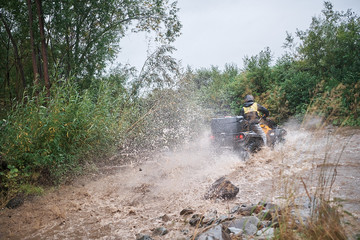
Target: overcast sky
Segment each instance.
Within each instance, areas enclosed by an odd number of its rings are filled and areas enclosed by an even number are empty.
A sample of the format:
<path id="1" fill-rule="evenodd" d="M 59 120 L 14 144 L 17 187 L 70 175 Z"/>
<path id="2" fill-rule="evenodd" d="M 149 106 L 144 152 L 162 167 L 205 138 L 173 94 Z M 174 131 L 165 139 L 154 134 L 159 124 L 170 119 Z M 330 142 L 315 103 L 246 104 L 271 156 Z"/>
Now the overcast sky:
<path id="1" fill-rule="evenodd" d="M 286 36 L 286 32 L 295 33 L 296 29 L 305 30 L 309 28 L 312 18 L 320 15 L 324 5 L 324 1 L 320 0 L 206 0 L 178 0 L 180 22 L 183 23 L 182 34 L 173 45 L 177 48 L 174 56 L 181 61 L 184 67 L 189 66 L 196 68 L 215 66 L 223 68 L 226 63 L 233 63 L 242 68 L 244 56 L 252 56 L 269 47 L 275 59 L 281 56 L 284 52 L 282 46 Z M 128 63 L 139 68 L 143 65 L 147 55 L 148 39 L 144 34 L 131 34 L 120 41 L 121 51 L 116 62 Z M 360 16 L 360 0 L 330 0 L 336 11 L 345 11 L 350 8 Z"/>

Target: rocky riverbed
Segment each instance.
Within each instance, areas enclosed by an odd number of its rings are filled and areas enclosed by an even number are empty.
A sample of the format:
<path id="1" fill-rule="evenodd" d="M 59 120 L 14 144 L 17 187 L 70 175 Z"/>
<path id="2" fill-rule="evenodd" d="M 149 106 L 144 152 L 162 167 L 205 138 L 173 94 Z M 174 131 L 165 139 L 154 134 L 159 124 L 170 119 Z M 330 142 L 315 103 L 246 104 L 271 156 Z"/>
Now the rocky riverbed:
<path id="1" fill-rule="evenodd" d="M 0 239 L 155 239 L 190 239 L 202 233 L 215 234 L 223 231 L 230 236 L 238 236 L 253 235 L 257 238 L 270 238 L 276 226 L 276 222 L 263 216 L 265 211 L 274 211 L 268 206 L 283 206 L 289 199 L 296 205 L 305 205 L 309 195 L 314 195 L 319 184 L 319 175 L 325 175 L 329 181 L 323 188 L 329 193 L 331 202 L 339 205 L 343 215 L 343 222 L 350 239 L 360 232 L 360 188 L 360 130 L 352 128 L 340 129 L 333 128 L 315 132 L 303 129 L 289 127 L 286 143 L 271 150 L 267 149 L 253 155 L 245 162 L 233 152 L 226 152 L 221 155 L 214 155 L 209 146 L 207 136 L 174 151 L 161 152 L 149 158 L 119 164 L 120 156 L 112 158 L 113 164 L 100 168 L 98 173 L 80 178 L 69 185 L 62 185 L 55 189 L 48 190 L 45 194 L 26 201 L 19 207 L 14 209 L 5 208 L 0 211 Z M 235 197 L 230 199 L 204 198 L 209 188 L 219 177 L 225 177 L 239 189 Z M 244 222 L 253 224 L 245 232 Z M 336 175 L 335 183 L 330 184 L 335 169 Z M 189 210 L 187 214 L 180 213 Z"/>

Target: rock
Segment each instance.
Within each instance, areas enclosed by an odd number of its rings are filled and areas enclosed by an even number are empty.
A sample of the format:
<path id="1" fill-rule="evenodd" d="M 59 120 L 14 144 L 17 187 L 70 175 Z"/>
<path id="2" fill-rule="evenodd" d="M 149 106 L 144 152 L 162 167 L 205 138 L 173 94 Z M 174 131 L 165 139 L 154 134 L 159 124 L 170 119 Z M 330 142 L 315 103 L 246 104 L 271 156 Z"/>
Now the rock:
<path id="1" fill-rule="evenodd" d="M 153 240 L 149 235 L 139 234 L 137 234 L 136 239 L 137 240 Z"/>
<path id="2" fill-rule="evenodd" d="M 136 215 L 136 212 L 134 210 L 130 210 L 128 213 L 129 216 Z"/>
<path id="3" fill-rule="evenodd" d="M 226 227 L 231 228 L 235 228 L 242 229 L 246 235 L 253 235 L 257 232 L 258 228 L 257 227 L 259 223 L 259 219 L 257 217 L 253 216 L 248 216 L 250 217 L 243 217 L 240 219 L 236 219 L 230 222 L 228 226 Z"/>
<path id="4" fill-rule="evenodd" d="M 162 236 L 167 234 L 168 232 L 168 230 L 164 227 L 160 227 L 153 230 L 153 232 L 154 235 Z"/>
<path id="5" fill-rule="evenodd" d="M 212 185 L 205 195 L 205 199 L 226 199 L 224 200 L 235 198 L 235 197 L 239 191 L 239 188 L 234 185 L 228 180 L 227 181 L 225 177 L 221 177 L 212 184 Z"/>
<path id="6" fill-rule="evenodd" d="M 6 207 L 10 209 L 14 209 L 20 207 L 22 205 L 23 205 L 25 197 L 24 194 L 19 194 L 17 195 L 9 201 L 6 205 Z"/>
<path id="7" fill-rule="evenodd" d="M 229 213 L 232 214 L 236 213 L 240 210 L 241 206 L 237 205 L 235 206 L 231 209 Z"/>
<path id="8" fill-rule="evenodd" d="M 203 219 L 202 220 L 202 224 L 205 225 L 211 225 L 216 219 L 217 215 L 217 211 L 216 210 L 214 211 L 209 213 L 205 215 Z"/>
<path id="9" fill-rule="evenodd" d="M 268 210 L 268 211 L 274 219 L 275 216 L 277 216 L 281 215 L 281 210 L 280 206 L 277 205 L 272 203 L 264 202 L 263 203 L 259 203 L 258 205 L 262 205 L 264 208 L 264 210 Z"/>
<path id="10" fill-rule="evenodd" d="M 258 228 L 261 229 L 269 227 L 273 225 L 272 223 L 274 223 L 272 221 L 268 221 L 264 220 L 266 221 L 260 221 L 258 225 Z"/>
<path id="11" fill-rule="evenodd" d="M 271 211 L 268 209 L 267 210 L 263 210 L 256 216 L 261 220 L 272 220 L 273 218 Z"/>
<path id="12" fill-rule="evenodd" d="M 273 212 L 280 211 L 280 207 L 278 205 L 271 203 L 267 203 L 263 206 L 267 209 L 275 211 Z"/>
<path id="13" fill-rule="evenodd" d="M 222 225 L 220 224 L 221 225 L 217 225 L 205 231 L 199 235 L 194 239 L 198 240 L 231 240 L 231 239 L 228 233 L 225 232 Z"/>
<path id="14" fill-rule="evenodd" d="M 180 213 L 181 217 L 183 215 L 189 215 L 194 213 L 195 211 L 191 209 L 183 209 Z"/>
<path id="15" fill-rule="evenodd" d="M 202 220 L 202 224 L 206 226 L 208 226 L 212 224 L 216 219 L 215 217 L 211 218 L 205 218 Z"/>
<path id="16" fill-rule="evenodd" d="M 203 218 L 203 216 L 199 214 L 194 214 L 191 218 L 189 222 L 189 223 L 191 226 L 195 226 L 201 223 L 201 222 Z"/>
<path id="17" fill-rule="evenodd" d="M 169 216 L 165 214 L 166 215 L 164 215 L 160 217 L 163 222 L 167 222 L 171 220 Z"/>
<path id="18" fill-rule="evenodd" d="M 259 237 L 257 239 L 261 240 L 264 239 L 262 240 L 272 239 L 274 236 L 274 228 L 267 228 L 257 231 L 256 235 Z"/>
<path id="19" fill-rule="evenodd" d="M 231 217 L 224 215 L 220 216 L 216 221 L 215 224 L 217 225 L 225 221 L 229 221 L 234 219 L 235 218 L 231 216 Z"/>
<path id="20" fill-rule="evenodd" d="M 248 206 L 246 205 L 242 205 L 241 207 L 240 205 L 240 209 L 236 212 L 238 212 L 238 214 L 245 216 L 251 216 L 252 214 L 253 213 L 257 211 L 257 205 L 252 205 Z"/>
<path id="21" fill-rule="evenodd" d="M 238 236 L 243 234 L 243 230 L 238 228 L 232 227 L 228 227 L 228 231 L 229 229 L 230 233 L 234 233 L 233 234 Z"/>

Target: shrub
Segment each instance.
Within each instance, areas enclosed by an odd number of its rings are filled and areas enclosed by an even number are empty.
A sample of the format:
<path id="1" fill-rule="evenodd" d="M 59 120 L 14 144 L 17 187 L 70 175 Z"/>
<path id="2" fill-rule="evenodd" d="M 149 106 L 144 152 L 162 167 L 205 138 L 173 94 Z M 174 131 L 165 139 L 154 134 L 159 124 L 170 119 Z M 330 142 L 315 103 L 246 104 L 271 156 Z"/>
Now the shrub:
<path id="1" fill-rule="evenodd" d="M 51 183 L 58 183 L 64 180 L 69 174 L 78 172 L 81 168 L 81 164 L 88 154 L 105 152 L 112 146 L 118 138 L 120 129 L 122 125 L 120 116 L 121 108 L 124 108 L 122 96 L 110 94 L 117 90 L 111 82 L 99 81 L 95 92 L 91 93 L 87 91 L 80 93 L 75 85 L 66 80 L 52 87 L 51 99 L 46 98 L 44 90 L 36 94 L 27 94 L 21 103 L 18 103 L 5 119 L 1 121 L 0 152 L 2 159 L 2 168 L 0 174 L 0 187 L 3 192 L 16 191 L 21 184 L 28 183 L 34 183 L 45 180 Z"/>

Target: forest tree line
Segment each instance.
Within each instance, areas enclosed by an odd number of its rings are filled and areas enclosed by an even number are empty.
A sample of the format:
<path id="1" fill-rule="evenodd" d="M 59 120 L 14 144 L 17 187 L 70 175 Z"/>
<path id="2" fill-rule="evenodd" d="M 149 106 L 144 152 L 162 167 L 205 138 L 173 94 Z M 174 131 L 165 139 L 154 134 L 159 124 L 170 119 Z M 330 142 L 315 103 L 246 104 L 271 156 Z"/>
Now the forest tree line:
<path id="1" fill-rule="evenodd" d="M 307 113 L 316 114 L 325 118 L 331 124 L 342 125 L 360 125 L 359 115 L 360 85 L 360 39 L 360 17 L 350 10 L 343 12 L 335 11 L 331 3 L 325 2 L 321 15 L 313 18 L 310 27 L 304 31 L 298 29 L 294 35 L 287 33 L 284 45 L 286 53 L 278 59 L 274 60 L 270 49 L 266 48 L 257 55 L 244 58 L 244 66 L 241 70 L 235 65 L 226 65 L 224 70 L 220 71 L 217 67 L 197 70 L 193 76 L 193 80 L 202 94 L 205 105 L 220 112 L 230 108 L 232 114 L 238 114 L 243 102 L 243 97 L 247 94 L 253 94 L 259 102 L 268 108 L 274 118 L 278 121 L 283 121 L 293 116 L 297 116 L 301 119 Z"/>
<path id="2" fill-rule="evenodd" d="M 84 1 L 0 0 L 0 95 L 1 114 L 0 130 L 0 190 L 4 199 L 8 198 L 18 191 L 33 191 L 33 186 L 39 183 L 57 183 L 65 181 L 69 176 L 81 172 L 84 166 L 94 161 L 94 156 L 106 156 L 109 152 L 142 150 L 151 151 L 174 147 L 179 143 L 190 140 L 198 134 L 197 130 L 213 116 L 238 115 L 245 94 L 253 94 L 257 101 L 270 110 L 272 119 L 281 122 L 294 116 L 300 119 L 307 114 L 315 114 L 326 119 L 327 123 L 339 125 L 359 125 L 360 61 L 360 18 L 352 11 L 341 12 L 334 10 L 331 3 L 325 2 L 320 16 L 315 17 L 307 30 L 288 33 L 283 46 L 288 50 L 281 58 L 274 60 L 270 49 L 266 48 L 255 56 L 244 56 L 243 69 L 228 63 L 222 71 L 216 66 L 200 69 L 183 68 L 170 54 L 175 50 L 171 45 L 182 32 L 176 2 L 152 0 L 88 0 Z M 147 32 L 153 35 L 157 45 L 149 54 L 140 72 L 128 65 L 121 65 L 104 75 L 106 67 L 120 50 L 122 38 L 130 32 Z"/>

